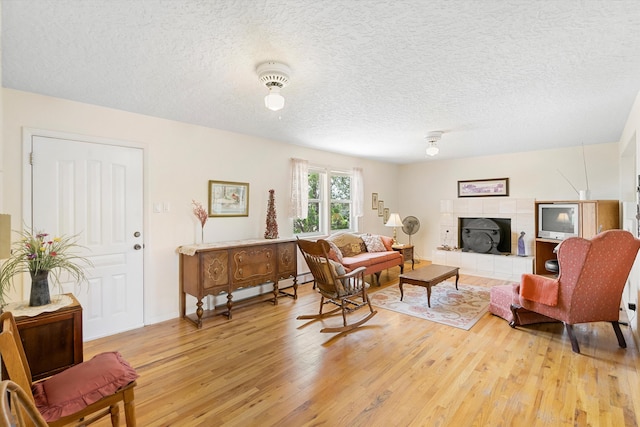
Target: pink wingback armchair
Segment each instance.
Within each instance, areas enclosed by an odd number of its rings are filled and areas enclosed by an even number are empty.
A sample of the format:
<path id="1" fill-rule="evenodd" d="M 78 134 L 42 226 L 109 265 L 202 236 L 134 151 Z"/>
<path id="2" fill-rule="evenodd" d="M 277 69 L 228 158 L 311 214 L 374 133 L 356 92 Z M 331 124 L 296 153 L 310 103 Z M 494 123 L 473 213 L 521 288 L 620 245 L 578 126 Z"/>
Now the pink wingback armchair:
<path id="1" fill-rule="evenodd" d="M 520 284 L 514 285 L 519 296 L 519 304 L 512 304 L 512 310 L 515 318 L 518 309 L 523 308 L 563 322 L 571 342 L 573 351 L 580 354 L 580 349 L 573 330 L 573 324 L 604 321 L 611 322 L 620 347 L 626 348 L 626 343 L 618 322 L 622 292 L 640 246 L 640 240 L 635 238 L 631 233 L 621 230 L 608 230 L 599 234 L 590 240 L 575 237 L 564 240 L 559 247 L 557 255 L 560 269 L 557 279 L 530 274 L 524 274 Z"/>

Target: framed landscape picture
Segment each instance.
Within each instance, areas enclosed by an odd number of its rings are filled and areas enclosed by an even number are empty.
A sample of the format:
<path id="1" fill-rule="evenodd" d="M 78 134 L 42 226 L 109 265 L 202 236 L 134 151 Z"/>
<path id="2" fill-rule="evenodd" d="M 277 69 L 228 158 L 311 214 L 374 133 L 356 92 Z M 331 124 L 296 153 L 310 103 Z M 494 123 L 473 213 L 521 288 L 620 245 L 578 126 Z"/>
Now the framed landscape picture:
<path id="1" fill-rule="evenodd" d="M 208 217 L 248 216 L 249 184 L 247 183 L 209 180 L 209 192 Z"/>
<path id="2" fill-rule="evenodd" d="M 500 178 L 498 179 L 490 179 L 476 180 L 458 181 L 458 197 L 477 197 L 490 196 L 494 197 L 499 196 L 509 196 L 509 178 Z"/>

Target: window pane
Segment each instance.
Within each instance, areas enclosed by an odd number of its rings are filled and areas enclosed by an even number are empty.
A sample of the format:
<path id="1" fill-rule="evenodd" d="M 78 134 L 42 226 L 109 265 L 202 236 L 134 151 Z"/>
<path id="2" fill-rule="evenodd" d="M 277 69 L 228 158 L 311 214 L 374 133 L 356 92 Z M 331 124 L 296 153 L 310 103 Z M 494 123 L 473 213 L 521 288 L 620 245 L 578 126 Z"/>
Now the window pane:
<path id="1" fill-rule="evenodd" d="M 319 202 L 314 202 L 308 204 L 308 217 L 305 219 L 294 219 L 294 234 L 307 233 L 318 232 L 320 223 L 319 212 Z"/>
<path id="2" fill-rule="evenodd" d="M 308 195 L 309 199 L 320 199 L 320 174 L 316 172 L 314 173 L 309 173 L 308 177 L 309 191 Z"/>
<path id="3" fill-rule="evenodd" d="M 350 228 L 350 203 L 331 203 L 331 230 L 341 230 Z"/>
<path id="4" fill-rule="evenodd" d="M 351 198 L 350 192 L 351 186 L 350 182 L 352 178 L 349 176 L 331 176 L 331 200 L 350 200 Z"/>

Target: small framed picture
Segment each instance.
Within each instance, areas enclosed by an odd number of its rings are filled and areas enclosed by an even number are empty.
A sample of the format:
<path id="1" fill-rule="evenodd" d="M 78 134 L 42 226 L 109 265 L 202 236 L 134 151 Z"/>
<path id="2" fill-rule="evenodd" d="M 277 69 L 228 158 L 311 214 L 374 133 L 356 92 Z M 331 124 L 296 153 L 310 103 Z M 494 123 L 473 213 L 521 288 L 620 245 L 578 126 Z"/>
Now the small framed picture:
<path id="1" fill-rule="evenodd" d="M 384 208 L 383 219 L 383 224 L 386 224 L 388 222 L 390 215 L 390 209 L 388 208 Z"/>
<path id="2" fill-rule="evenodd" d="M 378 193 L 372 193 L 372 208 L 373 210 L 377 210 L 378 208 Z"/>
<path id="3" fill-rule="evenodd" d="M 222 181 L 217 181 L 209 180 L 209 194 L 208 217 L 215 217 L 248 216 L 249 187 L 248 183 Z"/>
<path id="4" fill-rule="evenodd" d="M 383 215 L 384 206 L 384 202 L 382 201 L 378 201 L 378 216 L 382 217 Z"/>

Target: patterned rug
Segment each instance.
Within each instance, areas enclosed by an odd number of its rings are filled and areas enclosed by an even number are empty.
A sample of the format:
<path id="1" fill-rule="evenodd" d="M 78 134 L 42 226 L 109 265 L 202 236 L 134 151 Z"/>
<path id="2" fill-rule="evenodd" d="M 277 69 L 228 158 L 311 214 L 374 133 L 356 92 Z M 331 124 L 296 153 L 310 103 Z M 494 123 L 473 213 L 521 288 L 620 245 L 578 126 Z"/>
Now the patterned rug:
<path id="1" fill-rule="evenodd" d="M 431 309 L 427 304 L 427 291 L 425 287 L 404 284 L 404 301 L 400 301 L 399 285 L 395 284 L 378 291 L 370 291 L 369 296 L 372 304 L 378 307 L 466 330 L 470 329 L 487 311 L 489 303 L 489 288 L 459 283 L 456 291 L 454 281 L 445 281 L 431 288 Z"/>

